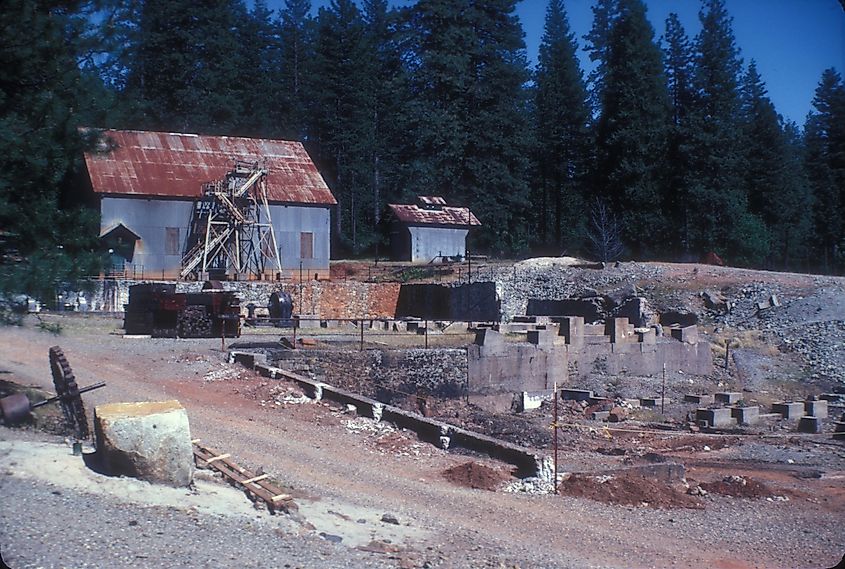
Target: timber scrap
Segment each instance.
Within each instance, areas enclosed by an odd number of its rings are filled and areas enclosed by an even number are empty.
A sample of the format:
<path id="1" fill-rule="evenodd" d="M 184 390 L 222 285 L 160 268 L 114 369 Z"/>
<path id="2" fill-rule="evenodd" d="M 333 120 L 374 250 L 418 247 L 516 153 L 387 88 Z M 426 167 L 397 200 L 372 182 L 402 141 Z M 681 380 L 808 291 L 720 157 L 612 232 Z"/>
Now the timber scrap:
<path id="1" fill-rule="evenodd" d="M 257 474 L 236 464 L 227 453 L 220 453 L 213 449 L 200 444 L 199 438 L 192 441 L 196 467 L 201 468 L 209 468 L 221 473 L 230 483 L 243 489 L 251 500 L 261 500 L 266 504 L 270 512 L 274 513 L 279 510 L 288 513 L 297 511 L 298 507 L 291 496 L 271 481 L 269 475 L 263 473 Z"/>

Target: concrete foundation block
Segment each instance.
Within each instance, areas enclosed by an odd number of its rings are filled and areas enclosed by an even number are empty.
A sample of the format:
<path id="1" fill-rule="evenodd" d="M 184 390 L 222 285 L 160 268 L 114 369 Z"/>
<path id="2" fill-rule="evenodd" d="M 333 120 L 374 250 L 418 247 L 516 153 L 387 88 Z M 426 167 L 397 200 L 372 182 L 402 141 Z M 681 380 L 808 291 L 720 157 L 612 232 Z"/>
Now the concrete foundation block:
<path id="1" fill-rule="evenodd" d="M 719 408 L 715 409 L 698 409 L 696 412 L 696 424 L 706 424 L 706 426 L 717 428 L 731 427 L 736 424 L 736 419 L 732 417 L 731 408 Z"/>
<path id="2" fill-rule="evenodd" d="M 194 467 L 193 453 L 187 413 L 177 400 L 159 402 L 117 403 L 95 406 L 95 433 L 98 458 L 103 469 L 110 474 L 131 476 L 152 482 L 178 487 L 187 486 L 192 482 Z"/>
<path id="3" fill-rule="evenodd" d="M 596 411 L 591 413 L 590 419 L 594 421 L 606 421 L 609 419 L 610 411 Z"/>
<path id="4" fill-rule="evenodd" d="M 579 317 L 572 316 L 568 317 L 565 317 L 561 320 L 560 325 L 559 334 L 565 338 L 566 343 L 578 347 L 582 346 L 584 342 L 584 317 Z"/>
<path id="5" fill-rule="evenodd" d="M 805 412 L 807 416 L 822 418 L 828 418 L 828 401 L 824 400 L 807 400 L 805 403 Z"/>
<path id="6" fill-rule="evenodd" d="M 715 402 L 730 405 L 732 405 L 739 401 L 742 397 L 742 394 L 739 392 L 719 392 L 714 395 Z"/>
<path id="7" fill-rule="evenodd" d="M 731 409 L 732 417 L 734 417 L 740 425 L 752 425 L 758 423 L 760 418 L 759 406 L 746 406 L 742 407 L 734 407 Z"/>
<path id="8" fill-rule="evenodd" d="M 543 391 L 521 392 L 521 399 L 519 403 L 520 408 L 524 411 L 536 409 L 540 407 L 543 401 L 547 401 L 553 398 L 553 390 L 545 390 Z"/>
<path id="9" fill-rule="evenodd" d="M 530 344 L 541 346 L 552 346 L 554 338 L 550 330 L 542 330 L 536 329 L 538 330 L 527 330 L 527 339 Z"/>
<path id="10" fill-rule="evenodd" d="M 496 349 L 504 346 L 504 340 L 501 334 L 497 331 L 486 328 L 480 328 L 476 333 L 475 344 L 482 346 L 488 349 Z M 416 322 L 415 325 L 416 330 Z"/>
<path id="11" fill-rule="evenodd" d="M 588 390 L 568 389 L 560 389 L 560 395 L 561 399 L 565 400 L 586 401 L 590 400 L 593 396 L 593 392 Z"/>
<path id="12" fill-rule="evenodd" d="M 820 433 L 822 424 L 821 419 L 817 417 L 804 416 L 800 418 L 798 426 L 798 431 L 806 433 Z"/>
<path id="13" fill-rule="evenodd" d="M 605 336 L 605 325 L 601 324 L 584 324 L 584 336 Z"/>
<path id="14" fill-rule="evenodd" d="M 670 404 L 670 399 L 665 397 L 661 403 L 661 397 L 647 397 L 645 398 L 640 398 L 640 405 L 643 407 L 653 408 L 661 406 L 661 404 Z"/>
<path id="15" fill-rule="evenodd" d="M 804 404 L 801 402 L 784 402 L 780 403 L 776 403 L 772 405 L 772 412 L 781 414 L 784 419 L 797 420 L 804 416 Z"/>
<path id="16" fill-rule="evenodd" d="M 630 341 L 630 334 L 628 318 L 611 318 L 607 320 L 605 328 L 605 334 L 610 337 L 610 343 L 621 343 Z"/>
<path id="17" fill-rule="evenodd" d="M 650 328 L 646 331 L 636 332 L 639 342 L 647 345 L 651 345 L 656 344 L 656 332 L 654 328 Z"/>
<path id="18" fill-rule="evenodd" d="M 671 337 L 684 343 L 693 344 L 698 343 L 698 331 L 697 326 L 693 325 L 684 327 L 671 329 Z"/>
<path id="19" fill-rule="evenodd" d="M 684 396 L 684 402 L 699 405 L 708 405 L 714 402 L 714 398 L 712 395 L 707 394 L 699 395 L 692 394 L 688 394 Z"/>

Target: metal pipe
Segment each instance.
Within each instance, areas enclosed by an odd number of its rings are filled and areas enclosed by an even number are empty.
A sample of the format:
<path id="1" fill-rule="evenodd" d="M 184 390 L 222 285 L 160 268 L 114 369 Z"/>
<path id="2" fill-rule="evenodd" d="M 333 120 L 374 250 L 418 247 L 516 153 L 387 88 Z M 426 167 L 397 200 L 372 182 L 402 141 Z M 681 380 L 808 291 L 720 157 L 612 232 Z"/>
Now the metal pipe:
<path id="1" fill-rule="evenodd" d="M 29 407 L 33 409 L 55 402 L 61 400 L 63 396 L 58 395 L 33 404 Z M 106 382 L 100 382 L 81 388 L 77 391 L 81 394 L 101 388 L 106 386 Z"/>

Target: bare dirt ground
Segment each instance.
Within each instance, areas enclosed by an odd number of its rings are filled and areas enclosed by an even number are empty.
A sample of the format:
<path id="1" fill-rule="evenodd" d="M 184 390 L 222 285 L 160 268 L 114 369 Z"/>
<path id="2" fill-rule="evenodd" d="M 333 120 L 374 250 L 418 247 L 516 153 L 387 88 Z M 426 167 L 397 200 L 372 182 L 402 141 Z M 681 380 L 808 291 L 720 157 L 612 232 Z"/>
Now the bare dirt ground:
<path id="1" fill-rule="evenodd" d="M 600 499 L 601 488 L 575 492 L 578 497 L 476 489 L 507 470 L 506 465 L 437 449 L 416 440 L 412 435 L 322 404 L 306 402 L 285 387 L 280 397 L 265 397 L 277 384 L 224 362 L 219 340 L 123 339 L 118 319 L 70 314 L 57 319 L 64 329 L 58 337 L 32 325 L 0 328 L 0 370 L 7 381 L 52 390 L 46 353 L 50 345 L 62 345 L 81 385 L 105 380 L 109 386 L 84 396 L 89 413 L 96 404 L 120 401 L 178 399 L 188 411 L 193 435 L 253 469 L 262 468 L 291 490 L 301 508 L 302 520 L 242 509 L 226 487 L 201 485 L 183 495 L 150 500 L 166 491 L 149 486 L 141 493 L 133 480 L 97 478 L 58 439 L 31 429 L 0 429 L 1 482 L 4 499 L 0 511 L 0 543 L 4 560 L 10 567 L 268 567 L 318 567 L 571 568 L 600 567 L 824 568 L 834 565 L 845 551 L 845 447 L 820 437 L 726 437 L 574 429 L 562 438 L 561 470 L 576 472 L 616 468 L 649 461 L 649 452 L 687 464 L 687 478 L 699 483 L 726 484 L 725 477 L 736 476 L 764 486 L 767 492 L 735 498 L 715 491 L 683 498 L 697 501 L 695 509 L 659 503 L 671 488 L 654 484 L 654 503 Z M 487 467 L 462 467 L 469 460 Z M 390 513 L 399 524 L 381 520 Z"/>

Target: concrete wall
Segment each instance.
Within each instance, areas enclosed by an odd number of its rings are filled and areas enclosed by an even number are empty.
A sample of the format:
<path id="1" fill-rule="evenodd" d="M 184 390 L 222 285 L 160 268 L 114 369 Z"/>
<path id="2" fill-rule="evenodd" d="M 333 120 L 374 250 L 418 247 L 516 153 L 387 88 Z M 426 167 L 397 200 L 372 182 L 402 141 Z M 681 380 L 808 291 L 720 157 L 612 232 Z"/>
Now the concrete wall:
<path id="1" fill-rule="evenodd" d="M 135 254 L 125 269 L 136 278 L 176 278 L 180 272 L 182 255 L 185 250 L 194 206 L 194 201 L 188 200 L 151 199 L 133 197 L 102 196 L 101 201 L 101 233 L 111 229 L 121 223 L 141 237 L 135 246 Z M 298 273 L 301 260 L 304 272 L 311 279 L 316 271 L 322 277 L 328 276 L 330 252 L 330 212 L 328 207 L 318 207 L 291 205 L 270 205 L 271 215 L 284 272 Z M 179 229 L 179 255 L 165 255 L 165 236 L 167 227 Z M 313 234 L 313 259 L 301 259 L 301 235 L 305 231 Z"/>
<path id="2" fill-rule="evenodd" d="M 466 238 L 468 233 L 468 229 L 432 227 L 413 226 L 408 228 L 411 236 L 411 262 L 418 263 L 428 263 L 440 255 L 447 256 L 464 256 L 466 252 Z"/>
<path id="3" fill-rule="evenodd" d="M 401 284 L 396 311 L 396 318 L 408 316 L 432 320 L 459 320 L 481 322 L 497 321 L 499 317 L 499 305 L 494 282 L 479 282 L 454 286 L 435 284 Z"/>
<path id="4" fill-rule="evenodd" d="M 679 371 L 691 375 L 708 375 L 712 370 L 712 356 L 709 343 L 688 344 L 668 339 L 655 344 L 647 344 L 635 342 L 598 344 L 588 344 L 578 347 L 566 346 L 570 361 L 577 363 L 578 376 L 585 376 L 592 372 L 614 375 L 622 374 L 646 376 L 661 374 L 665 362 L 668 374 L 674 375 Z"/>
<path id="5" fill-rule="evenodd" d="M 552 388 L 554 384 L 565 385 L 567 381 L 568 369 L 568 355 L 566 349 L 557 349 L 553 346 L 546 348 L 526 343 L 507 342 L 499 333 L 492 330 L 485 330 L 476 343 L 468 347 L 468 390 L 471 395 L 492 395 L 525 391 L 538 391 Z"/>
<path id="6" fill-rule="evenodd" d="M 262 281 L 223 281 L 224 290 L 236 291 L 241 299 L 242 309 L 251 301 L 262 309 L 266 307 L 272 292 L 284 290 L 292 295 L 294 302 L 294 311 L 309 314 L 316 314 L 323 318 L 394 318 L 400 287 L 400 283 L 366 283 L 354 281 L 343 282 L 311 281 L 304 282 L 302 288 L 297 283 Z M 129 286 L 152 281 L 141 279 L 97 279 L 88 282 L 90 292 L 84 293 L 90 311 L 120 312 L 124 310 L 123 305 L 129 302 Z M 167 281 L 177 284 L 177 292 L 200 292 L 203 282 Z M 76 297 L 76 291 L 68 291 L 68 297 Z"/>

